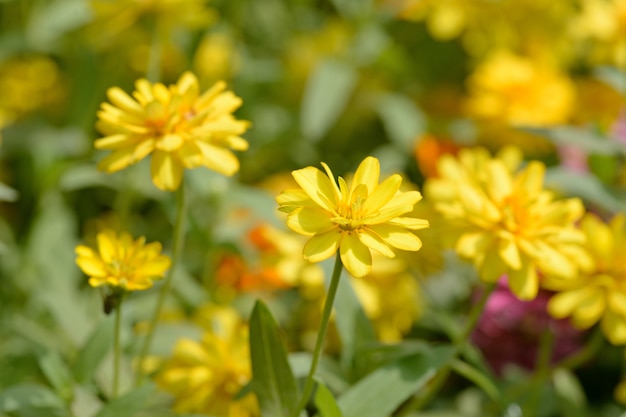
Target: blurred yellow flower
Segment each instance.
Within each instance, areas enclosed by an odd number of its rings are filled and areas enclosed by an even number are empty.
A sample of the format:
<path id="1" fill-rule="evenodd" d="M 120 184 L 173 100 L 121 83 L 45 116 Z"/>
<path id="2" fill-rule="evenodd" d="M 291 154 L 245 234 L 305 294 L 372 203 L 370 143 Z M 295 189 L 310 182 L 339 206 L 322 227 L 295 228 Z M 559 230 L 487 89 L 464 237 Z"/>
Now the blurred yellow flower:
<path id="1" fill-rule="evenodd" d="M 612 344 L 626 344 L 626 259 L 623 252 L 626 245 L 626 214 L 617 214 L 608 225 L 593 214 L 587 214 L 581 222 L 580 227 L 587 239 L 585 247 L 594 259 L 594 268 L 586 271 L 573 280 L 548 279 L 545 286 L 557 292 L 548 303 L 548 311 L 556 318 L 570 317 L 573 324 L 582 329 L 589 328 L 600 320 L 602 331 Z"/>
<path id="2" fill-rule="evenodd" d="M 181 182 L 184 168 L 190 169 L 203 166 L 229 176 L 239 170 L 239 160 L 229 149 L 246 150 L 249 143 L 239 136 L 245 132 L 250 123 L 233 118 L 232 114 L 242 103 L 241 99 L 226 89 L 225 83 L 219 82 L 200 96 L 198 79 L 191 73 L 186 71 L 180 78 L 177 83 L 168 87 L 160 83 L 153 84 L 144 79 L 137 80 L 133 98 L 116 86 L 106 92 L 111 103 L 102 103 L 97 127 L 105 136 L 95 142 L 95 148 L 114 151 L 100 162 L 99 167 L 110 173 L 118 171 L 152 154 L 151 168 L 153 183 L 162 190 L 176 190 Z"/>
<path id="3" fill-rule="evenodd" d="M 248 327 L 231 308 L 213 306 L 202 310 L 203 326 L 207 329 L 200 342 L 189 339 L 181 339 L 176 343 L 172 356 L 165 361 L 161 369 L 155 377 L 155 381 L 160 388 L 172 394 L 175 398 L 174 411 L 181 413 L 202 413 L 217 417 L 250 417 L 259 415 L 258 406 L 254 396 L 248 395 L 236 401 L 235 397 L 251 378 L 248 338 Z"/>
<path id="4" fill-rule="evenodd" d="M 134 241 L 131 235 L 125 232 L 118 234 L 109 229 L 97 234 L 97 251 L 89 247 L 82 245 L 76 247 L 77 258 L 76 263 L 85 274 L 89 276 L 89 284 L 94 287 L 107 286 L 120 288 L 127 291 L 143 290 L 149 288 L 153 285 L 153 280 L 161 279 L 169 268 L 171 263 L 169 257 L 161 254 L 162 246 L 157 242 L 146 244 L 144 236 Z"/>
<path id="5" fill-rule="evenodd" d="M 167 40 L 171 31 L 176 28 L 199 29 L 207 26 L 215 20 L 216 16 L 215 11 L 207 6 L 208 0 L 91 0 L 90 4 L 93 12 L 94 18 L 90 34 L 93 38 L 98 40 L 98 44 L 104 46 L 110 46 L 113 40 L 123 41 L 130 31 L 136 30 L 140 23 L 145 23 L 145 30 L 158 31 L 160 36 Z"/>
<path id="6" fill-rule="evenodd" d="M 536 298 L 539 287 L 539 273 L 574 280 L 580 267 L 590 267 L 591 259 L 582 247 L 584 236 L 573 224 L 583 215 L 584 209 L 580 199 L 568 199 L 555 201 L 552 193 L 543 189 L 544 165 L 537 161 L 532 161 L 518 173 L 514 173 L 520 161 L 520 152 L 513 148 L 504 148 L 496 158 L 491 158 L 485 149 L 462 149 L 457 158 L 445 154 L 438 164 L 439 178 L 429 179 L 425 186 L 426 195 L 433 203 L 436 209 L 447 219 L 450 230 L 457 230 L 456 250 L 461 257 L 471 260 L 479 270 L 480 276 L 485 282 L 494 283 L 503 275 L 508 274 L 510 288 L 520 299 L 529 300 Z"/>
<path id="7" fill-rule="evenodd" d="M 239 66 L 239 58 L 234 38 L 227 33 L 212 33 L 205 36 L 200 43 L 196 51 L 193 61 L 195 71 L 198 75 L 201 81 L 213 82 L 223 79 L 230 79 L 237 70 Z"/>
<path id="8" fill-rule="evenodd" d="M 371 273 L 362 279 L 356 279 L 352 280 L 353 287 L 367 317 L 371 320 L 380 341 L 388 343 L 398 342 L 409 332 L 413 324 L 421 314 L 421 291 L 417 280 L 407 270 L 407 263 L 398 258 L 392 259 L 377 259 L 373 265 Z"/>
<path id="9" fill-rule="evenodd" d="M 312 236 L 304 246 L 303 254 L 306 259 L 312 262 L 319 262 L 332 256 L 339 250 L 342 262 L 348 271 L 356 277 L 361 277 L 370 273 L 372 262 L 370 249 L 373 249 L 388 257 L 395 257 L 394 249 L 414 251 L 419 250 L 422 245 L 421 241 L 412 231 L 428 227 L 428 220 L 402 216 L 413 210 L 414 206 L 422 197 L 418 191 L 399 192 L 402 177 L 396 173 L 379 184 L 380 168 L 379 161 L 373 157 L 366 157 L 359 166 L 350 185 L 340 176 L 337 184 L 329 167 L 322 162 L 326 175 L 314 166 L 294 171 L 292 174 L 301 189 L 286 190 L 277 197 L 280 210 L 287 213 L 287 225 L 296 232 L 305 235 Z"/>
<path id="10" fill-rule="evenodd" d="M 477 118 L 519 125 L 542 126 L 561 124 L 567 122 L 572 112 L 575 99 L 575 88 L 568 77 L 538 60 L 515 55 L 509 52 L 502 51 L 492 55 L 476 69 L 467 82 L 469 94 L 465 109 L 469 115 Z"/>

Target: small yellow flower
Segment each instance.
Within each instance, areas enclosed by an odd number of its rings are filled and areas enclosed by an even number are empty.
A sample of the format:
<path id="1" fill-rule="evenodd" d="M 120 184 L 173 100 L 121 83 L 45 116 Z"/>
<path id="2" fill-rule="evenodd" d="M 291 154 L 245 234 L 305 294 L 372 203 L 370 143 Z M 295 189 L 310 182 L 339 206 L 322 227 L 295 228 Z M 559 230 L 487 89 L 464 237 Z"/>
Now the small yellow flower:
<path id="1" fill-rule="evenodd" d="M 157 242 L 146 244 L 144 236 L 134 241 L 130 234 L 126 233 L 117 234 L 111 230 L 106 230 L 97 234 L 97 241 L 98 247 L 97 251 L 83 245 L 76 246 L 76 263 L 85 274 L 89 276 L 89 284 L 94 287 L 105 285 L 120 288 L 127 291 L 143 290 L 151 287 L 154 280 L 163 278 L 165 273 L 170 266 L 171 262 L 167 256 L 161 254 L 162 246 Z"/>
<path id="2" fill-rule="evenodd" d="M 575 101 L 575 87 L 567 76 L 541 61 L 515 55 L 508 52 L 499 52 L 492 55 L 478 67 L 468 80 L 469 97 L 466 103 L 467 112 L 473 117 L 512 124 L 539 126 L 547 126 L 566 123 L 571 115 Z"/>
<path id="3" fill-rule="evenodd" d="M 166 360 L 162 368 L 155 377 L 155 381 L 160 388 L 171 393 L 175 397 L 174 410 L 180 413 L 203 413 L 218 417 L 250 417 L 259 415 L 258 406 L 255 399 L 251 394 L 238 400 L 234 398 L 251 379 L 251 369 L 249 357 L 248 327 L 231 308 L 203 308 L 203 325 L 208 328 L 200 342 L 189 339 L 181 339 L 176 343 L 172 356 Z"/>
<path id="4" fill-rule="evenodd" d="M 118 171 L 152 154 L 151 166 L 152 178 L 155 185 L 164 190 L 176 190 L 182 181 L 183 170 L 203 166 L 228 176 L 238 172 L 240 162 L 230 150 L 246 150 L 249 143 L 239 136 L 247 130 L 248 122 L 235 119 L 232 114 L 242 103 L 241 99 L 226 89 L 225 83 L 219 82 L 200 96 L 198 79 L 191 73 L 187 72 L 180 77 L 177 83 L 168 87 L 160 83 L 153 84 L 143 78 L 136 82 L 136 90 L 131 97 L 118 87 L 109 88 L 107 94 L 111 104 L 103 103 L 98 114 L 99 121 L 97 127 L 105 136 L 95 142 L 95 148 L 114 151 L 100 162 L 99 167 L 110 173 Z"/>
<path id="5" fill-rule="evenodd" d="M 420 219 L 402 216 L 413 211 L 414 206 L 422 197 L 418 191 L 399 192 L 402 176 L 394 174 L 379 184 L 380 166 L 379 161 L 373 157 L 367 157 L 359 166 L 350 185 L 340 176 L 337 184 L 329 167 L 322 162 L 326 175 L 314 166 L 294 171 L 292 174 L 301 189 L 286 190 L 277 197 L 280 210 L 287 213 L 287 225 L 293 230 L 304 235 L 312 236 L 304 246 L 303 254 L 306 259 L 312 262 L 318 262 L 330 257 L 339 250 L 342 262 L 348 271 L 356 277 L 362 277 L 371 271 L 372 259 L 370 249 L 373 249 L 390 258 L 395 256 L 394 249 L 418 251 L 423 243 L 412 231 L 428 227 L 428 221 Z"/>
<path id="6" fill-rule="evenodd" d="M 425 188 L 427 197 L 432 200 L 436 210 L 448 220 L 449 230 L 455 230 L 457 237 L 455 247 L 461 257 L 471 260 L 478 269 L 481 277 L 486 282 L 495 283 L 501 275 L 508 274 L 510 288 L 520 299 L 529 300 L 536 297 L 539 286 L 539 273 L 574 280 L 580 268 L 589 268 L 592 262 L 589 256 L 582 247 L 584 236 L 575 226 L 574 222 L 582 216 L 584 209 L 580 199 L 570 199 L 555 201 L 552 193 L 543 189 L 544 165 L 534 160 L 518 173 L 513 173 L 519 162 L 519 153 L 510 148 L 504 150 L 499 157 L 491 158 L 485 149 L 461 149 L 457 159 L 449 155 L 443 156 L 438 166 L 440 178 L 428 179 Z"/>
<path id="7" fill-rule="evenodd" d="M 587 239 L 586 248 L 594 259 L 594 268 L 580 275 L 574 280 L 547 280 L 546 287 L 559 291 L 549 300 L 548 311 L 556 318 L 570 317 L 574 325 L 582 329 L 587 329 L 599 321 L 603 332 L 612 344 L 626 344 L 626 260 L 623 252 L 626 245 L 626 214 L 617 214 L 608 225 L 592 214 L 587 214 L 583 219 L 580 226 Z"/>

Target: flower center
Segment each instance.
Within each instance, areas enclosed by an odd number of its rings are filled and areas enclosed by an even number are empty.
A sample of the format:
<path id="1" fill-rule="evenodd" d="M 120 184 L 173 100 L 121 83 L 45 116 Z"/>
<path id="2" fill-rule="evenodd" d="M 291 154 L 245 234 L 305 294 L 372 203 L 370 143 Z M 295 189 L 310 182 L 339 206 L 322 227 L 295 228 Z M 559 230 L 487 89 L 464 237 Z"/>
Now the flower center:
<path id="1" fill-rule="evenodd" d="M 362 220 L 364 216 L 363 207 L 364 198 L 361 193 L 357 193 L 358 186 L 352 196 L 351 201 L 341 201 L 338 208 L 338 217 L 333 218 L 332 221 L 338 225 L 341 230 L 348 231 L 352 231 L 360 229 L 363 227 Z"/>

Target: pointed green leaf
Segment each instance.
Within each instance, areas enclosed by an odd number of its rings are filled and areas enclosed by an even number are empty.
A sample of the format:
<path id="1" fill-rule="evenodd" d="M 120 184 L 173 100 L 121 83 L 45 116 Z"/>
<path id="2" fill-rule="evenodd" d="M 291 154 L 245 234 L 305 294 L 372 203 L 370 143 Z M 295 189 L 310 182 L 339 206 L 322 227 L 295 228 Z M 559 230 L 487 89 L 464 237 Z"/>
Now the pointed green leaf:
<path id="1" fill-rule="evenodd" d="M 412 395 L 419 391 L 437 372 L 445 363 L 451 359 L 454 349 L 448 346 L 441 346 L 424 353 L 422 352 L 400 359 L 374 371 L 360 381 L 338 399 L 338 404 L 344 417 L 387 417 Z"/>
<path id="2" fill-rule="evenodd" d="M 251 315 L 250 324 L 250 347 L 252 366 L 252 389 L 257 395 L 263 415 L 275 417 L 290 416 L 297 405 L 298 395 L 295 379 L 287 359 L 287 353 L 279 334 L 278 326 L 271 314 L 263 302 L 257 301 Z"/>
<path id="3" fill-rule="evenodd" d="M 146 384 L 129 392 L 118 398 L 106 404 L 94 417 L 134 417 L 137 413 L 145 408 L 149 401 L 155 394 L 156 390 L 154 384 Z"/>
<path id="4" fill-rule="evenodd" d="M 13 416 L 26 417 L 39 417 L 43 416 L 50 417 L 66 417 L 67 413 L 64 402 L 52 391 L 46 387 L 33 384 L 21 384 L 4 389 L 0 394 L 0 412 Z"/>
<path id="5" fill-rule="evenodd" d="M 113 316 L 108 316 L 100 322 L 78 354 L 77 358 L 74 364 L 73 369 L 74 376 L 79 383 L 88 382 L 97 368 L 108 352 L 112 345 L 114 324 L 113 320 Z"/>
<path id="6" fill-rule="evenodd" d="M 73 380 L 72 375 L 67 365 L 59 354 L 55 351 L 48 351 L 38 358 L 39 366 L 43 373 L 59 395 L 64 399 L 70 401 L 73 395 Z"/>
<path id="7" fill-rule="evenodd" d="M 333 60 L 325 60 L 320 63 L 309 78 L 304 95 L 301 110 L 301 127 L 304 137 L 312 141 L 318 141 L 325 135 L 342 113 L 353 91 L 359 74 L 348 64 Z"/>
<path id="8" fill-rule="evenodd" d="M 319 381 L 317 381 L 317 387 L 314 398 L 314 403 L 318 411 L 317 417 L 342 417 L 342 413 L 338 406 L 334 397 L 325 385 Z"/>
<path id="9" fill-rule="evenodd" d="M 425 119 L 422 113 L 412 100 L 405 96 L 400 94 L 387 94 L 380 97 L 377 104 L 377 110 L 379 114 L 391 142 L 405 152 L 411 152 L 418 136 L 424 132 L 425 126 Z"/>
<path id="10" fill-rule="evenodd" d="M 582 150 L 590 154 L 609 155 L 626 155 L 626 146 L 619 142 L 604 136 L 590 129 L 568 126 L 562 126 L 550 128 L 539 128 L 523 127 L 522 130 L 541 136 L 546 138 L 556 145 L 563 145 L 572 146 Z"/>
<path id="11" fill-rule="evenodd" d="M 554 371 L 552 376 L 559 407 L 561 410 L 561 415 L 571 417 L 583 417 L 587 416 L 587 400 L 585 396 L 584 391 L 576 375 L 569 369 L 559 368 Z"/>
<path id="12" fill-rule="evenodd" d="M 547 170 L 545 180 L 547 186 L 560 192 L 568 196 L 576 196 L 581 198 L 586 201 L 599 206 L 610 211 L 623 211 L 626 207 L 617 197 L 594 176 L 589 174 L 573 172 L 563 168 L 558 167 L 554 167 Z"/>

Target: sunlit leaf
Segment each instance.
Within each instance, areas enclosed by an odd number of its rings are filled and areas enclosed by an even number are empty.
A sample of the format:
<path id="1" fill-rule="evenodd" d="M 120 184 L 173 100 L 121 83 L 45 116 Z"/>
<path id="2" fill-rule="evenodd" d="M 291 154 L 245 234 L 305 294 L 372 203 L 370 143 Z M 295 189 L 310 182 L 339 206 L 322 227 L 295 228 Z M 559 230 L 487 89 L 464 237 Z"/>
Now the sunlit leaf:
<path id="1" fill-rule="evenodd" d="M 134 417 L 137 413 L 145 408 L 151 397 L 155 396 L 156 389 L 153 384 L 146 384 L 127 393 L 107 403 L 94 417 Z"/>
<path id="2" fill-rule="evenodd" d="M 458 359 L 452 361 L 451 366 L 454 371 L 472 382 L 486 393 L 491 399 L 496 400 L 498 399 L 500 394 L 497 386 L 491 378 L 466 362 Z"/>
<path id="3" fill-rule="evenodd" d="M 453 351 L 452 347 L 443 346 L 434 348 L 429 352 L 425 353 L 421 352 L 417 354 L 405 357 L 376 370 L 361 380 L 337 400 L 344 417 L 387 417 L 412 395 L 419 391 L 451 357 Z"/>
<path id="4" fill-rule="evenodd" d="M 330 391 L 322 383 L 318 381 L 318 382 L 314 398 L 314 403 L 318 411 L 317 417 L 342 417 L 342 413 L 338 406 L 334 397 Z"/>
<path id="5" fill-rule="evenodd" d="M 380 97 L 377 104 L 377 109 L 390 140 L 397 146 L 404 151 L 411 152 L 415 143 L 417 137 L 424 132 L 425 126 L 425 121 L 423 113 L 418 109 L 414 102 L 404 95 L 396 94 L 385 94 Z"/>
<path id="6" fill-rule="evenodd" d="M 48 351 L 39 357 L 38 360 L 40 368 L 50 383 L 55 389 L 60 396 L 66 400 L 70 400 L 73 394 L 73 380 L 71 372 L 69 368 L 60 355 L 54 351 Z"/>
<path id="7" fill-rule="evenodd" d="M 552 373 L 552 378 L 558 402 L 562 415 L 570 417 L 583 417 L 587 416 L 587 400 L 583 389 L 576 375 L 570 370 L 562 368 L 558 368 Z"/>

